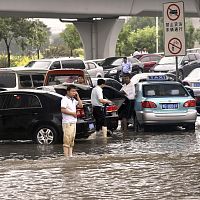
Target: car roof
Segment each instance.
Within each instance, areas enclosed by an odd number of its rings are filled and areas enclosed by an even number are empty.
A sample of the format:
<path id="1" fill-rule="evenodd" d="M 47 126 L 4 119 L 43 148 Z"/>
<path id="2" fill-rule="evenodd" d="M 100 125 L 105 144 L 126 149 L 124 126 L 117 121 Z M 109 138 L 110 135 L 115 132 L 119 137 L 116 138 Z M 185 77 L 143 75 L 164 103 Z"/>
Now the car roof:
<path id="1" fill-rule="evenodd" d="M 9 68 L 0 68 L 0 72 L 26 72 L 24 73 L 28 72 L 26 73 L 35 72 L 44 72 L 44 73 L 48 71 L 47 69 L 35 69 L 31 68 L 19 67 L 11 67 Z"/>
<path id="2" fill-rule="evenodd" d="M 63 72 L 69 72 L 69 74 L 78 73 L 84 74 L 82 73 L 88 74 L 86 70 L 82 69 L 76 69 L 70 68 L 66 68 L 64 69 L 60 69 L 48 70 L 48 74 L 61 74 Z"/>
<path id="3" fill-rule="evenodd" d="M 150 76 L 157 76 L 161 75 L 162 76 L 163 75 L 176 76 L 170 73 L 165 73 L 151 72 L 153 73 L 149 72 L 151 73 L 142 73 L 134 75 L 131 79 L 131 83 L 132 82 L 135 84 L 139 82 L 141 81 L 139 80 L 143 80 L 146 79 Z"/>
<path id="4" fill-rule="evenodd" d="M 18 90 L 14 89 L 10 89 L 12 90 L 1 91 L 0 94 L 9 93 L 13 93 L 17 92 L 21 93 L 19 92 L 25 93 L 29 94 L 27 93 L 43 94 L 49 94 L 60 97 L 62 98 L 63 96 L 54 92 L 52 92 L 45 90 L 30 89 L 16 89 Z"/>
<path id="5" fill-rule="evenodd" d="M 35 60 L 31 60 L 34 61 L 51 61 L 51 62 L 59 60 L 76 60 L 81 61 L 79 60 L 83 61 L 81 58 L 77 57 L 56 57 L 52 58 L 46 58 Z"/>
<path id="6" fill-rule="evenodd" d="M 145 85 L 149 85 L 153 84 L 151 85 L 159 84 L 157 85 L 164 84 L 171 84 L 172 85 L 177 84 L 175 85 L 179 84 L 177 85 L 183 85 L 179 82 L 175 81 L 144 81 L 142 82 L 137 83 L 140 84 Z"/>

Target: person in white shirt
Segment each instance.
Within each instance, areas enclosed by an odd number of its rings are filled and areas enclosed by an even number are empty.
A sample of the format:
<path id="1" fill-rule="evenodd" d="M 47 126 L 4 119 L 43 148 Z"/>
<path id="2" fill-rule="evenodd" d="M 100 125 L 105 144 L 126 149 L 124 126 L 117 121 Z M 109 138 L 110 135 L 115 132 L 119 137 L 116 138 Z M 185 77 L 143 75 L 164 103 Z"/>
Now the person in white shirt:
<path id="1" fill-rule="evenodd" d="M 92 89 L 91 97 L 91 101 L 93 108 L 93 115 L 95 119 L 96 123 L 96 133 L 99 133 L 102 128 L 103 135 L 106 139 L 107 135 L 107 131 L 106 116 L 105 104 L 110 104 L 111 102 L 112 101 L 103 98 L 103 88 L 105 84 L 105 80 L 103 79 L 98 79 L 97 81 L 97 85 L 96 87 Z"/>
<path id="2" fill-rule="evenodd" d="M 124 74 L 123 77 L 123 82 L 125 83 L 121 89 L 120 91 L 128 98 L 125 102 L 125 104 L 120 108 L 119 112 L 119 116 L 121 120 L 121 130 L 123 131 L 127 131 L 128 123 L 128 119 L 130 119 L 132 118 L 134 123 L 135 117 L 135 112 L 134 108 L 135 100 L 135 85 L 130 81 L 131 77 L 131 75 L 129 74 Z"/>
<path id="3" fill-rule="evenodd" d="M 125 57 L 123 58 L 122 67 L 122 75 L 125 73 L 131 73 L 132 71 L 132 66 L 131 62 L 128 61 L 127 57 Z"/>
<path id="4" fill-rule="evenodd" d="M 73 85 L 69 85 L 67 88 L 67 95 L 62 98 L 61 103 L 62 122 L 63 132 L 63 143 L 64 155 L 72 157 L 73 148 L 74 144 L 74 140 L 76 135 L 76 124 L 77 120 L 76 107 L 83 108 L 83 105 L 75 86 Z"/>
<path id="5" fill-rule="evenodd" d="M 135 50 L 133 54 L 133 57 L 141 54 L 141 51 L 140 53 L 136 47 Z"/>

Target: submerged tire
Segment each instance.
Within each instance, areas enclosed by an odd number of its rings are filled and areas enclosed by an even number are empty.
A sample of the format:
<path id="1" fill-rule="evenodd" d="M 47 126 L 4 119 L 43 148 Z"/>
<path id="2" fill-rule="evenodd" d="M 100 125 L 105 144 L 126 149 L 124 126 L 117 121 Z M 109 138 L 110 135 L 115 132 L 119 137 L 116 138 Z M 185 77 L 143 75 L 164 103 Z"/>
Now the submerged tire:
<path id="1" fill-rule="evenodd" d="M 191 123 L 185 126 L 185 127 L 187 131 L 195 131 L 195 123 Z"/>
<path id="2" fill-rule="evenodd" d="M 58 140 L 58 134 L 54 127 L 53 127 L 49 125 L 43 125 L 39 126 L 39 127 L 35 129 L 34 134 L 34 141 L 38 144 L 43 144 L 48 145 L 56 143 Z"/>

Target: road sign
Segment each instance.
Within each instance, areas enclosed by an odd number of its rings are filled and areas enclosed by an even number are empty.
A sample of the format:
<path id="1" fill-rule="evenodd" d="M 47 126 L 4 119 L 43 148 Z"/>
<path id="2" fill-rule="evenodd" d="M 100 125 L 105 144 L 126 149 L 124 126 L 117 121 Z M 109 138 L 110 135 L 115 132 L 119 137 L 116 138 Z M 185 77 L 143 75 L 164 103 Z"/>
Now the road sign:
<path id="1" fill-rule="evenodd" d="M 164 25 L 164 42 L 165 46 L 164 53 L 165 51 L 165 56 L 175 56 L 184 55 L 186 54 L 185 43 L 185 28 L 184 9 L 184 4 L 181 0 L 180 2 L 166 3 L 163 4 Z"/>

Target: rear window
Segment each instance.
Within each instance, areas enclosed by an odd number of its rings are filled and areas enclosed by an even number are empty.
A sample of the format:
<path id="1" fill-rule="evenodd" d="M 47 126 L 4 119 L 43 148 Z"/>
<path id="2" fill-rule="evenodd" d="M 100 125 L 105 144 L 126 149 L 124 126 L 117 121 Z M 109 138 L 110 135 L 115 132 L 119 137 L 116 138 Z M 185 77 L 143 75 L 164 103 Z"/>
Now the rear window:
<path id="1" fill-rule="evenodd" d="M 73 74 L 75 75 L 49 75 L 48 77 L 48 81 L 47 85 L 56 85 L 64 83 L 75 83 L 78 79 L 78 75 Z"/>
<path id="2" fill-rule="evenodd" d="M 184 88 L 180 85 L 172 84 L 153 84 L 149 85 L 143 85 L 143 96 L 146 97 L 184 97 L 188 96 L 188 94 Z"/>
<path id="3" fill-rule="evenodd" d="M 62 65 L 62 68 L 68 68 L 81 69 L 85 69 L 85 65 L 83 61 L 81 60 L 63 60 L 61 61 Z"/>
<path id="4" fill-rule="evenodd" d="M 6 72 L 4 73 L 0 72 L 0 87 L 11 88 L 17 87 L 16 86 L 16 77 L 15 73 L 10 73 Z"/>
<path id="5" fill-rule="evenodd" d="M 48 69 L 50 64 L 51 64 L 51 61 L 36 61 L 34 62 L 30 61 L 33 63 L 30 63 L 30 66 L 29 65 L 28 63 L 29 68 L 30 67 L 32 68 L 39 69 L 37 68 L 42 69 Z"/>

